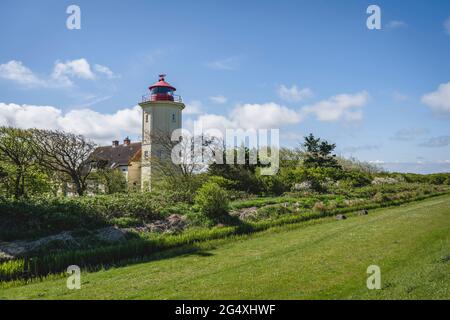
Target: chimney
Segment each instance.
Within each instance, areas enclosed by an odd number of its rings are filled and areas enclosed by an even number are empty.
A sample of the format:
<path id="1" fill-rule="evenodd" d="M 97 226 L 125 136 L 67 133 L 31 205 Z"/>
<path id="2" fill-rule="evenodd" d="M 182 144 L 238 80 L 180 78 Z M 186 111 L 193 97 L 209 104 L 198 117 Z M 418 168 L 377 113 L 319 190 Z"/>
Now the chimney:
<path id="1" fill-rule="evenodd" d="M 123 142 L 123 143 L 125 146 L 129 146 L 131 142 L 132 141 L 128 138 L 130 137 L 126 137 Z"/>
<path id="2" fill-rule="evenodd" d="M 118 140 L 114 140 L 113 142 L 112 140 L 112 147 L 116 147 L 119 146 L 119 141 Z"/>

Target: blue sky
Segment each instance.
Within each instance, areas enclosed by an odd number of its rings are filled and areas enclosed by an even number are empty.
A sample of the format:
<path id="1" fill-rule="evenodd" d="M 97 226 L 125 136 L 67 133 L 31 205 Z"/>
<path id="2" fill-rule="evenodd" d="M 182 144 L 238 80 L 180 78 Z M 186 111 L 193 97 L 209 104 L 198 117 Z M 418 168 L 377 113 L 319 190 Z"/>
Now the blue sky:
<path id="1" fill-rule="evenodd" d="M 310 132 L 336 143 L 340 154 L 380 164 L 391 170 L 421 172 L 450 171 L 450 1 L 258 1 L 254 0 L 238 1 L 17 1 L 3 0 L 0 4 L 0 124 L 58 128 L 84 134 L 102 143 L 128 134 L 136 139 L 140 130 L 139 109 L 135 107 L 149 85 L 156 81 L 159 73 L 168 73 L 167 80 L 176 87 L 188 106 L 183 118 L 186 126 L 198 119 L 208 126 L 227 126 L 280 128 L 282 145 L 295 146 L 305 134 Z M 382 30 L 369 30 L 366 26 L 367 8 L 371 3 L 381 7 Z M 81 30 L 66 29 L 66 8 L 73 3 L 81 8 Z"/>

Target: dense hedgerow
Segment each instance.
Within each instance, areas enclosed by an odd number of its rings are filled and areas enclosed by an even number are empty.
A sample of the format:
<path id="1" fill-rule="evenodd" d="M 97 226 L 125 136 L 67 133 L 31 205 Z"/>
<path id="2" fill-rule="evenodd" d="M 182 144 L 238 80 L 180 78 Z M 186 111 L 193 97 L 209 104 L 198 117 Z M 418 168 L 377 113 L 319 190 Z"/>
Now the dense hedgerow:
<path id="1" fill-rule="evenodd" d="M 115 221 L 130 221 L 134 223 L 162 218 L 173 213 L 182 213 L 187 207 L 175 202 L 169 193 L 137 193 L 75 197 L 41 197 L 22 199 L 0 198 L 0 240 L 5 240 L 39 237 L 57 233 L 62 231 L 73 230 L 82 228 L 94 229 L 114 224 Z"/>

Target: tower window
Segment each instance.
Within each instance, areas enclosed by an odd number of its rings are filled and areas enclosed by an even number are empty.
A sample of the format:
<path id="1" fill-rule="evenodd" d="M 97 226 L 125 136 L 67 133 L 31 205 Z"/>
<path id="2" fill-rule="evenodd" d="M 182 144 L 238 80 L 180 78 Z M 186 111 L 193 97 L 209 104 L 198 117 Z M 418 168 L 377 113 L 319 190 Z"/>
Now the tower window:
<path id="1" fill-rule="evenodd" d="M 149 118 L 147 113 L 146 115 L 145 113 L 145 122 L 148 123 Z"/>
<path id="2" fill-rule="evenodd" d="M 148 151 L 144 151 L 144 159 L 148 159 Z"/>
<path id="3" fill-rule="evenodd" d="M 176 122 L 176 119 L 175 114 L 172 114 L 172 122 Z"/>

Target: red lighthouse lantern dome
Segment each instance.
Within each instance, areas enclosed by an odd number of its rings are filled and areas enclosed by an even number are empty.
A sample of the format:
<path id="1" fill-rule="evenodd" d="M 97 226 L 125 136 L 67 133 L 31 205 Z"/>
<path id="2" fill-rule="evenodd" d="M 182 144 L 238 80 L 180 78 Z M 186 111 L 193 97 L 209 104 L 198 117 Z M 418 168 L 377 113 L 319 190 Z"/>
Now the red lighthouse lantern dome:
<path id="1" fill-rule="evenodd" d="M 161 74 L 160 76 L 159 74 L 159 81 L 149 87 L 151 96 L 151 101 L 174 101 L 174 92 L 177 89 L 165 81 L 165 74 Z"/>

